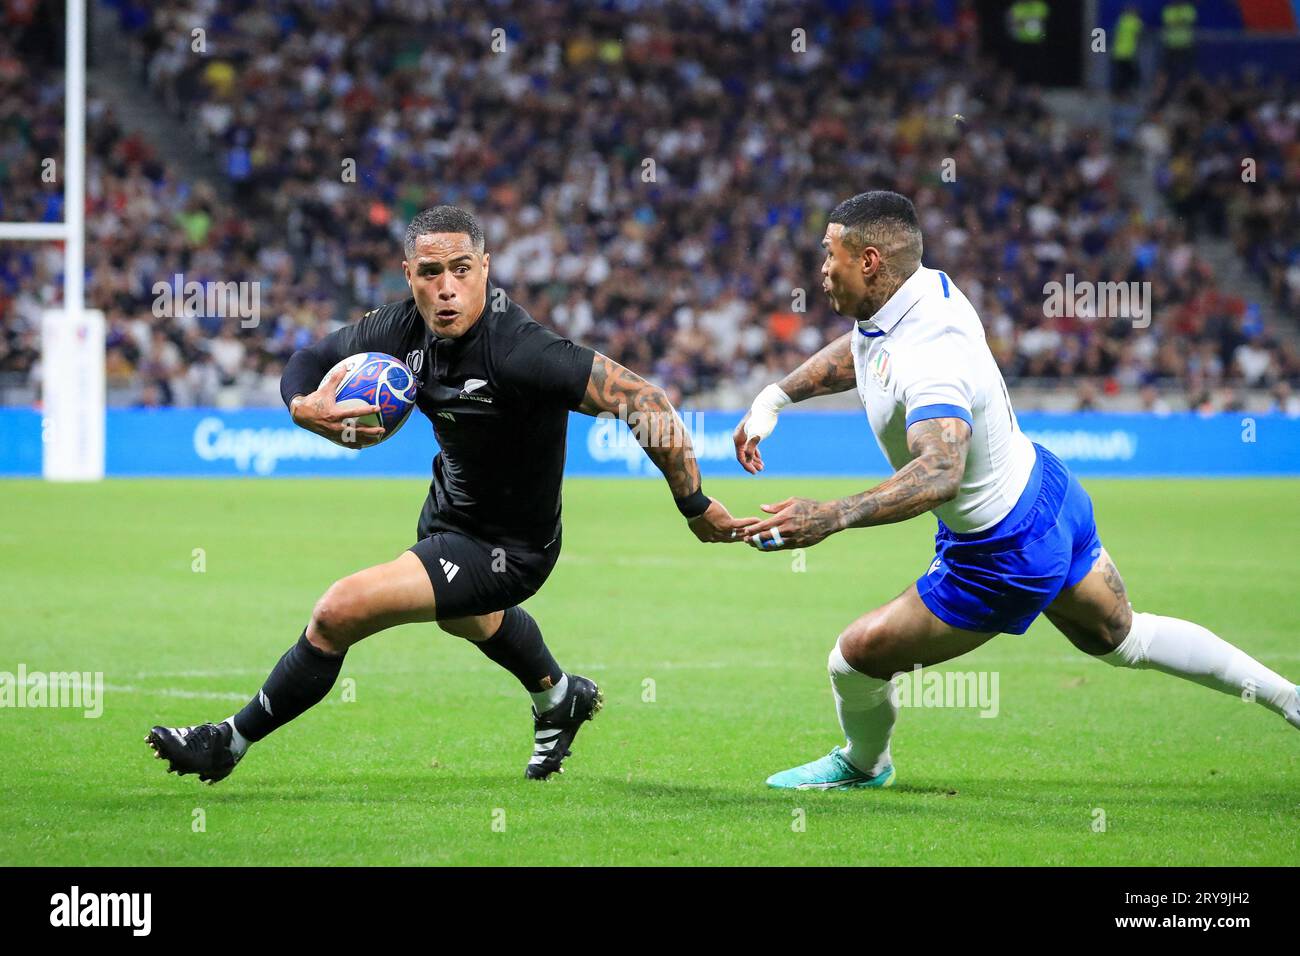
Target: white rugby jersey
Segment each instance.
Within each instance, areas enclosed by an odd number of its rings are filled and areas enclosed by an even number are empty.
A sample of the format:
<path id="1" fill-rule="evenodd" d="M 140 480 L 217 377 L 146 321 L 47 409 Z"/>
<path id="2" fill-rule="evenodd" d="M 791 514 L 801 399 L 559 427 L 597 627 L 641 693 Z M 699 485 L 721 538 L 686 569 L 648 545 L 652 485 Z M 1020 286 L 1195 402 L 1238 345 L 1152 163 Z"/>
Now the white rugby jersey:
<path id="1" fill-rule="evenodd" d="M 997 523 L 1012 510 L 1029 480 L 1036 456 L 1033 445 L 1019 429 L 1003 378 L 987 345 L 982 325 L 974 308 L 945 273 L 921 266 L 870 319 L 856 323 L 852 339 L 858 391 L 877 442 L 895 471 L 914 459 L 907 447 L 906 428 L 921 420 L 949 417 L 964 419 L 973 429 L 959 495 L 932 511 L 948 528 L 959 533 L 982 531 Z"/>

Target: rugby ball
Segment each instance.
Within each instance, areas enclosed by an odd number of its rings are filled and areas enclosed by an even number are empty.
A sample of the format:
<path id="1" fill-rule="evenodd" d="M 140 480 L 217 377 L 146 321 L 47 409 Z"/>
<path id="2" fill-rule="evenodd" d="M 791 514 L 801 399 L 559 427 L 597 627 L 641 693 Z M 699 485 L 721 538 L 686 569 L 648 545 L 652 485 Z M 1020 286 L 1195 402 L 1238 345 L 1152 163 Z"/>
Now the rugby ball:
<path id="1" fill-rule="evenodd" d="M 412 372 L 405 364 L 393 356 L 379 352 L 363 352 L 346 357 L 327 373 L 321 385 L 341 367 L 347 370 L 337 387 L 335 394 L 336 404 L 342 409 L 378 406 L 381 411 L 357 417 L 357 424 L 364 426 L 382 426 L 386 431 L 379 443 L 392 437 L 406 421 L 415 405 L 418 385 Z"/>

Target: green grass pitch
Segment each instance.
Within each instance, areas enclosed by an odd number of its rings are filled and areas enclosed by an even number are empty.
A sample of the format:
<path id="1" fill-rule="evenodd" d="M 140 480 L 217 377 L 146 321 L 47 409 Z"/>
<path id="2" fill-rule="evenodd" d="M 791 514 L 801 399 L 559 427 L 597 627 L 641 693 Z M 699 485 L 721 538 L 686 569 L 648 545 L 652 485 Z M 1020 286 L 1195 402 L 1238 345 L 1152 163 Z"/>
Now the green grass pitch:
<path id="1" fill-rule="evenodd" d="M 408 545 L 425 489 L 419 481 L 115 481 L 89 487 L 6 481 L 6 517 L 0 529 L 0 671 L 102 671 L 107 688 L 99 720 L 65 709 L 0 709 L 4 796 L 0 803 L 0 865 L 457 864 L 1126 864 L 1295 865 L 1300 834 L 1300 735 L 1265 709 L 1154 672 L 1121 672 L 1083 657 L 1041 619 L 1025 637 L 1002 636 L 945 669 L 998 672 L 999 714 L 982 719 L 974 709 L 905 708 L 894 738 L 898 783 L 888 792 L 788 793 L 764 788 L 768 773 L 823 755 L 839 740 L 824 664 L 838 630 L 924 572 L 932 552 L 933 519 L 842 534 L 805 553 L 801 572 L 791 557 L 693 541 L 660 482 L 569 480 L 563 557 L 545 588 L 527 604 L 564 667 L 595 677 L 606 690 L 606 710 L 580 733 L 565 776 L 543 785 L 521 779 L 531 745 L 528 701 L 509 675 L 432 625 L 409 626 L 369 638 L 350 652 L 340 683 L 320 707 L 255 747 L 231 778 L 212 788 L 166 774 L 142 740 L 150 725 L 225 718 L 246 700 L 303 626 L 315 598 L 333 579 L 395 555 Z M 1292 678 L 1300 677 L 1295 542 L 1300 539 L 1300 483 L 1264 481 L 1089 481 L 1103 535 L 1138 607 L 1203 623 Z M 859 490 L 861 482 L 738 478 L 707 483 L 737 514 L 793 493 L 822 498 Z"/>

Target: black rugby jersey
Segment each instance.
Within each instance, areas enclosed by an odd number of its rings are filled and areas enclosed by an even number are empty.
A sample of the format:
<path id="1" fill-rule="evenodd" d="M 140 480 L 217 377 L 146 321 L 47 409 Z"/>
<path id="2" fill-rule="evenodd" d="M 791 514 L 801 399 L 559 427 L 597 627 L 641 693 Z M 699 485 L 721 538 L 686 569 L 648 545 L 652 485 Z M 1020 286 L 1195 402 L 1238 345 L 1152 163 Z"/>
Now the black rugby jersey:
<path id="1" fill-rule="evenodd" d="M 421 535 L 441 527 L 461 531 L 492 541 L 540 549 L 559 535 L 568 414 L 584 397 L 595 353 L 542 326 L 489 281 L 484 311 L 476 323 L 460 338 L 439 338 L 427 329 L 412 298 L 368 311 L 360 320 L 295 353 L 282 375 L 281 390 L 286 406 L 295 395 L 314 392 L 325 374 L 344 357 L 363 351 L 385 352 L 407 363 L 419 383 L 417 407 L 431 420 L 440 451 L 433 461 L 433 477 L 420 524 Z"/>

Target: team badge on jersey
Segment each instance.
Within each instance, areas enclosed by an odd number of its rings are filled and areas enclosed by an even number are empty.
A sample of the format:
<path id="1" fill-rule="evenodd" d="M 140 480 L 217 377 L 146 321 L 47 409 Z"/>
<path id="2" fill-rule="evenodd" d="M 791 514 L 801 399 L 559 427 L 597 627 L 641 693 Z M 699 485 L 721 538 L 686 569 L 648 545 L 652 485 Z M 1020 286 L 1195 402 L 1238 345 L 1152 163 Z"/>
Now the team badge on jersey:
<path id="1" fill-rule="evenodd" d="M 891 357 L 888 351 L 882 347 L 871 361 L 868 370 L 871 377 L 882 388 L 887 387 L 890 371 Z"/>
<path id="2" fill-rule="evenodd" d="M 461 392 L 458 398 L 463 399 L 477 401 L 490 404 L 493 400 L 491 396 L 479 394 L 479 390 L 489 384 L 486 380 L 474 378 L 469 378 L 464 384 Z"/>

